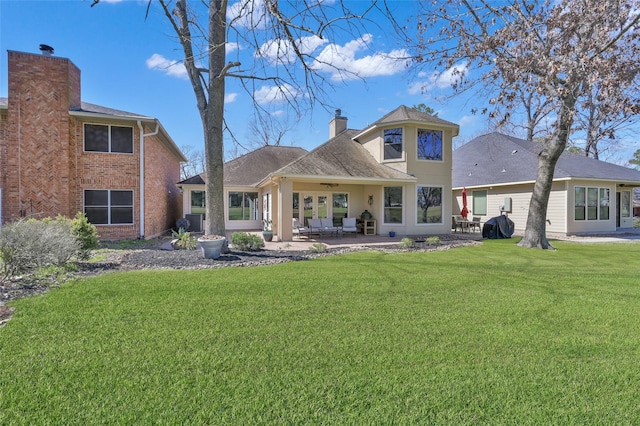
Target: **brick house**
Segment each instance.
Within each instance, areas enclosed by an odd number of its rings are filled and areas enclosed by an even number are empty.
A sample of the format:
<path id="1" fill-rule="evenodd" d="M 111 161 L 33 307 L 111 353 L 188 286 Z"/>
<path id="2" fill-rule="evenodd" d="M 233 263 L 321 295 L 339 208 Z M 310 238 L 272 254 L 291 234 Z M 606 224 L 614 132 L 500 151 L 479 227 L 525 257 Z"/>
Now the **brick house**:
<path id="1" fill-rule="evenodd" d="M 180 179 L 180 163 L 187 160 L 158 120 L 154 118 L 82 102 L 80 71 L 69 59 L 54 56 L 8 51 L 8 98 L 0 98 L 0 225 L 25 217 L 72 216 L 82 210 L 96 226 L 102 239 L 140 238 L 157 236 L 173 226 L 180 215 L 181 194 L 176 184 Z"/>

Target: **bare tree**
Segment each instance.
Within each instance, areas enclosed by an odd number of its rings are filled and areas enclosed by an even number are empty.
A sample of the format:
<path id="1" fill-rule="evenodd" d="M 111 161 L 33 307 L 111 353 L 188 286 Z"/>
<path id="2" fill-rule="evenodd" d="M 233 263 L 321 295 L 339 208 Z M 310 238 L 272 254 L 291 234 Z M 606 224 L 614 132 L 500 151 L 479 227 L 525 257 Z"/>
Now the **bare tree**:
<path id="1" fill-rule="evenodd" d="M 518 245 L 526 247 L 552 248 L 546 236 L 546 213 L 555 167 L 558 159 L 565 150 L 569 136 L 575 123 L 576 112 L 580 106 L 588 104 L 588 91 L 592 84 L 597 83 L 605 96 L 612 97 L 612 111 L 630 115 L 637 100 L 618 96 L 620 87 L 627 88 L 637 84 L 640 67 L 640 0 L 575 0 L 526 2 L 522 1 L 492 3 L 486 0 L 450 0 L 445 2 L 436 1 L 420 18 L 419 28 L 421 32 L 418 60 L 445 68 L 450 68 L 464 60 L 469 68 L 459 73 L 455 88 L 467 88 L 476 85 L 492 92 L 491 105 L 500 106 L 504 115 L 517 106 L 519 93 L 538 93 L 550 102 L 553 109 L 552 133 L 545 140 L 538 155 L 538 172 L 531 199 L 524 237 Z M 497 107 L 490 113 L 501 113 Z"/>
<path id="2" fill-rule="evenodd" d="M 179 147 L 187 159 L 187 162 L 181 164 L 181 180 L 198 175 L 204 172 L 206 168 L 206 164 L 204 151 L 196 149 L 189 145 Z"/>
<path id="3" fill-rule="evenodd" d="M 340 65 L 334 65 L 332 58 L 338 58 L 339 52 L 323 56 L 316 49 L 338 33 L 355 35 L 364 33 L 364 25 L 374 23 L 367 18 L 371 11 L 379 9 L 383 15 L 393 19 L 384 4 L 378 6 L 378 1 L 347 3 L 341 0 L 328 2 L 315 0 L 240 0 L 230 5 L 228 0 L 156 0 L 177 36 L 184 55 L 184 62 L 195 96 L 203 127 L 206 163 L 206 234 L 225 235 L 225 217 L 223 197 L 223 135 L 225 130 L 224 113 L 225 81 L 229 78 L 237 78 L 254 100 L 255 110 L 269 113 L 255 99 L 255 94 L 266 81 L 277 89 L 274 96 L 301 114 L 318 103 L 330 110 L 327 90 L 333 86 L 326 76 L 327 70 L 352 79 L 354 74 Z M 226 48 L 231 45 L 242 45 L 253 50 L 251 63 L 241 63 L 239 51 L 236 60 L 226 61 Z M 154 2 L 149 0 L 147 14 Z M 101 1 L 93 0 L 92 7 Z"/>
<path id="4" fill-rule="evenodd" d="M 272 115 L 256 114 L 254 118 L 249 124 L 249 131 L 251 132 L 253 141 L 252 146 L 266 146 L 270 145 L 275 146 L 280 146 L 286 134 L 293 129 L 293 124 L 289 121 L 287 116 L 273 117 Z"/>

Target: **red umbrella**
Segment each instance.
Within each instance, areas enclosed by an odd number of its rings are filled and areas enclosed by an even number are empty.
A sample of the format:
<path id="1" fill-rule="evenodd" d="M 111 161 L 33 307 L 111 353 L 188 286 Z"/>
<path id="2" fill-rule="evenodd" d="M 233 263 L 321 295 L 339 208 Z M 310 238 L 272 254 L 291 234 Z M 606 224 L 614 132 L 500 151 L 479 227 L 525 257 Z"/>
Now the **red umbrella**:
<path id="1" fill-rule="evenodd" d="M 467 195 L 466 188 L 463 188 L 462 193 L 462 199 L 463 207 L 461 212 L 461 216 L 462 216 L 466 219 L 467 219 L 469 211 L 468 212 L 467 203 Z"/>

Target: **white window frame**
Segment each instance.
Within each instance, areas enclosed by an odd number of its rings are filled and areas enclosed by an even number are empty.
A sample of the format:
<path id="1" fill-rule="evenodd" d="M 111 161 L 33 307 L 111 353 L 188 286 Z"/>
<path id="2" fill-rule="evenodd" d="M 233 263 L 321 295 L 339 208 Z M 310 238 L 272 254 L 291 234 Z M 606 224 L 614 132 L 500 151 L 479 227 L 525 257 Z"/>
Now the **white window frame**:
<path id="1" fill-rule="evenodd" d="M 417 161 L 436 162 L 444 162 L 444 131 L 436 129 L 424 128 L 416 128 L 416 157 Z M 440 159 L 434 159 L 420 158 L 419 151 L 420 153 L 420 144 L 419 139 L 420 141 L 419 135 L 421 131 L 434 132 L 440 132 Z"/>
<path id="2" fill-rule="evenodd" d="M 127 226 L 135 224 L 135 194 L 133 190 L 123 189 L 83 189 L 83 212 L 86 216 L 86 207 L 103 207 L 107 209 L 107 223 L 97 223 L 93 225 L 100 226 Z M 107 206 L 86 206 L 86 191 L 107 191 Z M 121 208 L 125 207 L 128 208 L 130 207 L 132 212 L 131 216 L 133 221 L 129 223 L 112 223 L 112 208 L 116 207 Z M 132 205 L 126 205 L 111 206 L 111 191 L 131 192 Z"/>
<path id="3" fill-rule="evenodd" d="M 575 186 L 573 196 L 574 205 L 573 210 L 573 220 L 577 222 L 590 221 L 608 221 L 612 219 L 611 212 L 611 197 L 612 189 L 608 187 Z M 577 205 L 577 201 L 576 192 L 579 188 L 584 190 L 584 200 L 579 200 L 584 202 L 584 206 L 580 205 Z M 597 196 L 596 206 L 589 206 L 589 193 L 595 191 Z M 576 219 L 576 207 L 584 207 L 584 219 Z M 602 219 L 601 210 L 604 206 L 608 207 L 608 216 L 606 219 Z M 596 218 L 590 218 L 589 213 L 589 207 L 596 207 Z M 608 193 L 608 197 L 601 197 L 603 190 Z M 606 201 L 609 204 L 601 204 Z"/>
<path id="4" fill-rule="evenodd" d="M 381 157 L 383 162 L 396 162 L 405 161 L 405 128 L 401 126 L 399 127 L 388 128 L 382 130 L 382 153 Z M 387 144 L 385 140 L 385 131 L 395 130 L 400 129 L 402 134 L 400 143 L 400 156 L 396 158 L 385 158 Z M 398 145 L 396 143 L 392 145 Z"/>
<path id="5" fill-rule="evenodd" d="M 423 226 L 442 225 L 444 220 L 444 210 L 443 201 L 444 187 L 436 185 L 431 185 L 426 184 L 422 185 L 416 185 L 416 226 Z M 440 188 L 440 210 L 441 208 L 440 221 L 438 222 L 419 222 L 418 219 L 422 213 L 418 211 L 419 206 L 418 205 L 419 197 L 418 193 L 420 188 L 424 187 L 431 188 Z"/>
<path id="6" fill-rule="evenodd" d="M 382 218 L 382 223 L 385 225 L 399 226 L 404 225 L 405 219 L 405 207 L 406 201 L 405 187 L 400 185 L 396 186 L 384 186 L 382 189 L 382 207 L 383 211 Z M 402 201 L 401 204 L 401 222 L 386 222 L 385 213 L 386 208 L 393 208 L 393 206 L 386 207 L 385 192 L 385 188 L 401 188 Z"/>
<path id="7" fill-rule="evenodd" d="M 133 126 L 119 125 L 114 124 L 94 123 L 83 123 L 83 151 L 86 153 L 105 153 L 114 154 L 133 155 L 135 152 L 135 130 Z M 86 145 L 86 125 L 95 126 L 102 126 L 107 127 L 108 139 L 108 151 L 87 150 Z M 112 128 L 114 127 L 128 128 L 131 129 L 131 152 L 112 151 Z"/>

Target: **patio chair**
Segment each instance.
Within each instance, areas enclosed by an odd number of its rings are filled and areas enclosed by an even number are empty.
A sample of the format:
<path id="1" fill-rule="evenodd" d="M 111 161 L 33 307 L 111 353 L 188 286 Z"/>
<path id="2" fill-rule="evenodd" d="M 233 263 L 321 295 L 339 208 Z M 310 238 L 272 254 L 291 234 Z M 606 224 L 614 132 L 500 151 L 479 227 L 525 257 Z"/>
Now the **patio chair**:
<path id="1" fill-rule="evenodd" d="M 307 227 L 301 225 L 298 219 L 294 218 L 293 217 L 292 224 L 292 232 L 294 237 L 297 236 L 299 237 L 297 238 L 301 238 L 301 236 L 306 234 L 308 239 L 311 234 L 311 229 Z"/>
<path id="2" fill-rule="evenodd" d="M 473 229 L 475 233 L 475 230 L 477 227 L 478 231 L 481 231 L 481 218 L 479 217 L 474 216 L 472 219 L 472 221 L 468 223 L 469 228 Z"/>
<path id="3" fill-rule="evenodd" d="M 322 231 L 322 224 L 320 219 L 307 219 L 308 227 L 310 229 L 310 233 L 316 234 L 320 234 Z"/>
<path id="4" fill-rule="evenodd" d="M 457 216 L 452 216 L 452 229 L 454 229 L 454 232 L 457 232 L 457 229 L 460 228 L 461 232 L 464 232 L 464 228 L 468 228 L 468 226 L 469 222 L 463 219 L 463 217 L 459 215 L 455 215 Z"/>
<path id="5" fill-rule="evenodd" d="M 344 217 L 346 218 L 342 218 L 342 231 L 343 233 L 347 232 L 351 232 L 355 234 L 357 237 L 358 230 L 356 217 Z"/>
<path id="6" fill-rule="evenodd" d="M 338 230 L 338 228 L 334 226 L 332 218 L 324 218 L 320 219 L 321 222 L 322 232 L 326 233 L 331 234 L 335 233 L 337 236 Z"/>

